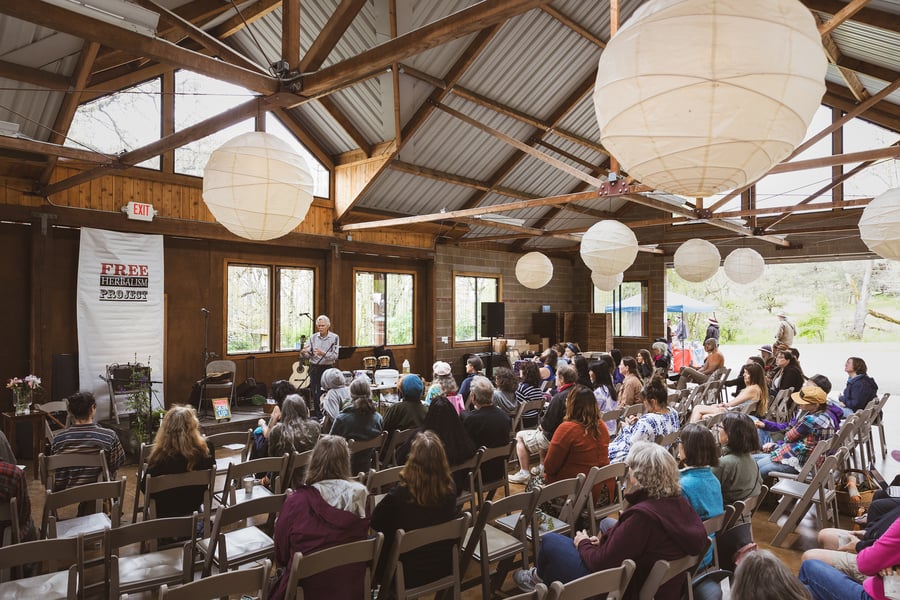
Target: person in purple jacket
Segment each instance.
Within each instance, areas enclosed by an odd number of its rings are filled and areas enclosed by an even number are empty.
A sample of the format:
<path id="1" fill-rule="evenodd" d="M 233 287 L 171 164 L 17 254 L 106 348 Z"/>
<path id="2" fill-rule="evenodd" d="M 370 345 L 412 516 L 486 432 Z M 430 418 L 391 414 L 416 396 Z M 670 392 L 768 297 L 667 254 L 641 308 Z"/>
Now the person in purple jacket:
<path id="1" fill-rule="evenodd" d="M 774 441 L 771 433 L 777 433 L 782 435 L 788 430 L 794 427 L 801 412 L 798 412 L 793 418 L 788 421 L 783 423 L 764 419 L 754 419 L 755 424 L 758 429 L 759 438 L 761 446 L 767 443 Z M 844 417 L 844 413 L 842 408 L 829 400 L 826 407 L 826 414 L 831 418 L 834 430 L 837 432 Z M 826 395 L 832 391 L 832 385 L 829 379 L 825 375 L 817 374 L 810 377 L 803 385 L 803 387 L 814 386 L 821 388 Z"/>
<path id="2" fill-rule="evenodd" d="M 590 536 L 582 530 L 572 538 L 550 532 L 543 537 L 535 568 L 517 571 L 514 575 L 515 582 L 522 591 L 532 590 L 538 582 L 560 581 L 565 583 L 597 571 L 620 566 L 627 558 L 636 562 L 636 570 L 621 600 L 637 600 L 641 586 L 658 559 L 671 560 L 704 552 L 707 542 L 705 529 L 697 513 L 682 494 L 676 461 L 665 448 L 655 443 L 641 441 L 633 444 L 626 459 L 629 470 L 626 494 L 628 508 L 623 511 L 619 520 L 604 519 L 599 536 Z M 685 581 L 684 577 L 675 576 L 661 586 L 655 595 L 656 600 L 679 600 Z"/>
<path id="3" fill-rule="evenodd" d="M 370 521 L 367 506 L 367 488 L 362 484 L 350 479 L 350 455 L 346 439 L 336 435 L 325 435 L 319 438 L 311 456 L 304 483 L 287 498 L 275 526 L 274 544 L 276 566 L 284 569 L 270 598 L 274 600 L 282 600 L 285 594 L 291 562 L 296 552 L 308 553 L 342 544 L 367 538 Z M 366 564 L 358 563 L 335 568 L 302 580 L 300 584 L 307 598 L 330 598 L 334 600 L 363 598 L 371 591 L 362 589 Z"/>
<path id="4" fill-rule="evenodd" d="M 867 375 L 867 366 L 864 360 L 858 357 L 851 357 L 846 360 L 844 371 L 848 374 L 848 380 L 844 391 L 839 397 L 838 402 L 845 407 L 845 414 L 848 416 L 854 412 L 864 409 L 869 402 L 877 397 L 878 386 L 874 379 Z"/>

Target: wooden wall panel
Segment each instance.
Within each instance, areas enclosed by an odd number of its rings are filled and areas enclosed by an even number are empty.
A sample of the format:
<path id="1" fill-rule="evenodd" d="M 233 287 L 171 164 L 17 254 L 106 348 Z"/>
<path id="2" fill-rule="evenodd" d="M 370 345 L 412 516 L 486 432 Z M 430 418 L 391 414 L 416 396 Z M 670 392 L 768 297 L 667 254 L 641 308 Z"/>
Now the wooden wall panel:
<path id="1" fill-rule="evenodd" d="M 30 263 L 30 226 L 4 223 L 0 223 L 0 244 L 4 250 L 0 254 L 0 279 L 6 283 L 3 295 L 4 310 L 0 310 L 0 328 L 3 332 L 3 344 L 0 344 L 0 379 L 4 382 L 14 376 L 23 376 L 32 372 L 32 366 L 28 364 L 30 341 L 29 323 L 30 319 L 30 270 L 26 268 Z M 4 389 L 0 397 L 0 410 L 10 410 L 12 406 L 12 394 Z"/>

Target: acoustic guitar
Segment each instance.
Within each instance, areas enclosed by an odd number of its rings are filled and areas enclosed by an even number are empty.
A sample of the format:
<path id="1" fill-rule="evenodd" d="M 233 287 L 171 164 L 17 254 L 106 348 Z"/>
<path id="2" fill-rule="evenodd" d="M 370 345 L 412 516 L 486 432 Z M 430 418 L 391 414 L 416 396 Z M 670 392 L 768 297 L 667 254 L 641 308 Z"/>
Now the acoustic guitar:
<path id="1" fill-rule="evenodd" d="M 287 380 L 297 389 L 309 387 L 310 382 L 309 375 L 309 368 L 308 359 L 295 361 L 292 365 L 292 373 Z"/>

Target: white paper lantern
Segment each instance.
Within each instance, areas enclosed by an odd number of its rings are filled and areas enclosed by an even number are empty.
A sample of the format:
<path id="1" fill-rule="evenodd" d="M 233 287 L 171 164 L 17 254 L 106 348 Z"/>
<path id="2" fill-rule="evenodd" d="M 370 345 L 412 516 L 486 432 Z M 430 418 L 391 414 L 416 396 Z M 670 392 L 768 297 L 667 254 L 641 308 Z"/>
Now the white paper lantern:
<path id="1" fill-rule="evenodd" d="M 861 238 L 868 248 L 883 258 L 900 261 L 900 188 L 895 188 L 887 191 L 872 200 L 863 211 L 858 224 Z"/>
<path id="2" fill-rule="evenodd" d="M 212 153 L 204 169 L 203 188 L 203 199 L 216 220 L 236 235 L 253 240 L 267 240 L 280 237 L 290 232 L 303 221 L 313 200 L 313 178 L 305 159 L 285 142 L 273 135 L 262 132 L 252 132 L 240 135 L 228 141 Z"/>
<path id="3" fill-rule="evenodd" d="M 736 283 L 743 284 L 748 284 L 758 279 L 763 273 L 765 269 L 765 262 L 762 256 L 755 250 L 748 248 L 738 248 L 730 253 L 726 258 L 724 262 L 724 270 L 727 277 Z"/>
<path id="4" fill-rule="evenodd" d="M 553 273 L 553 265 L 550 259 L 545 255 L 539 252 L 529 252 L 518 259 L 515 270 L 517 280 L 525 287 L 532 289 L 537 289 L 543 287 L 552 279 Z"/>
<path id="5" fill-rule="evenodd" d="M 796 0 L 652 0 L 640 6 L 607 45 L 600 58 L 594 94 L 594 104 L 603 144 L 631 176 L 660 190 L 692 197 L 704 197 L 752 182 L 787 156 L 802 140 L 825 91 L 824 80 L 827 66 L 819 32 L 808 8 Z"/>
<path id="6" fill-rule="evenodd" d="M 694 238 L 683 243 L 676 251 L 674 255 L 674 270 L 684 279 L 694 283 L 705 281 L 714 275 L 718 269 L 721 258 L 718 250 L 714 244 L 702 239 Z"/>
<path id="7" fill-rule="evenodd" d="M 634 263 L 638 250 L 637 239 L 633 231 L 619 221 L 611 220 L 606 220 L 596 223 L 587 230 L 583 236 L 580 248 L 581 258 L 591 271 L 610 276 L 623 272 Z"/>
<path id="8" fill-rule="evenodd" d="M 617 288 L 623 282 L 624 273 L 620 273 L 611 276 L 605 275 L 595 272 L 593 272 L 591 277 L 593 285 L 601 291 L 611 291 Z"/>

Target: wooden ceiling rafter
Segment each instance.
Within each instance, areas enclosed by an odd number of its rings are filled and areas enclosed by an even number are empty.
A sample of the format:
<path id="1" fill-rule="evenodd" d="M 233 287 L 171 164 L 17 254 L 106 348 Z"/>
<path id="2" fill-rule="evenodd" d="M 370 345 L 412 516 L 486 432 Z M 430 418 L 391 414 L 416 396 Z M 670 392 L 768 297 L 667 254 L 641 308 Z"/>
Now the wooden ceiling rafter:
<path id="1" fill-rule="evenodd" d="M 390 169 L 425 178 L 446 183 L 523 200 L 536 198 L 537 196 L 532 194 L 499 186 L 490 186 L 484 182 L 470 178 L 412 164 L 399 160 L 392 160 L 387 164 Z"/>
<path id="2" fill-rule="evenodd" d="M 68 90 L 72 85 L 72 78 L 49 72 L 42 69 L 28 67 L 14 63 L 0 60 L 0 77 L 29 84 L 43 89 L 56 90 Z"/>
<path id="3" fill-rule="evenodd" d="M 847 86 L 851 91 L 858 102 L 864 102 L 869 98 L 869 94 L 857 75 L 853 70 L 840 66 L 839 62 L 842 56 L 842 52 L 829 32 L 822 35 L 822 43 L 828 61 L 834 65 Z"/>
<path id="4" fill-rule="evenodd" d="M 838 11 L 830 18 L 818 25 L 818 29 L 823 38 L 830 37 L 830 32 L 832 31 L 842 23 L 850 18 L 866 6 L 871 0 L 850 0 L 845 6 Z"/>
<path id="5" fill-rule="evenodd" d="M 900 131 L 900 105 L 892 104 L 886 100 L 882 100 L 857 117 L 863 120 L 872 123 L 884 128 L 895 131 Z M 838 108 L 848 113 L 853 111 L 858 105 L 850 92 L 844 87 L 826 81 L 826 92 L 822 99 L 823 105 L 833 108 Z"/>
<path id="6" fill-rule="evenodd" d="M 602 49 L 606 48 L 606 42 L 572 19 L 551 5 L 548 4 L 541 7 L 541 10 L 549 15 L 591 43 Z"/>
<path id="7" fill-rule="evenodd" d="M 293 112 L 280 108 L 275 108 L 273 111 L 279 119 L 292 133 L 319 161 L 324 166 L 330 171 L 334 172 L 335 164 L 332 158 L 324 149 L 318 141 L 310 135 L 306 129 L 298 120 Z"/>
<path id="8" fill-rule="evenodd" d="M 232 36 L 254 22 L 277 10 L 281 5 L 281 0 L 258 0 L 258 1 L 241 9 L 240 14 L 235 14 L 222 23 L 217 25 L 209 31 L 210 35 L 222 40 Z"/>
<path id="9" fill-rule="evenodd" d="M 315 71 L 319 69 L 358 14 L 365 5 L 365 0 L 342 0 L 317 36 L 306 53 L 301 59 L 298 70 L 301 73 Z"/>
<path id="10" fill-rule="evenodd" d="M 863 7 L 856 11 L 849 20 L 896 33 L 900 33 L 900 15 L 890 13 L 868 7 Z M 847 3 L 836 0 L 801 0 L 809 9 L 831 15 L 836 15 L 849 5 Z"/>
<path id="11" fill-rule="evenodd" d="M 356 127 L 345 113 L 337 105 L 332 96 L 322 96 L 316 100 L 335 121 L 342 130 L 347 133 L 354 142 L 362 151 L 366 157 L 371 157 L 373 145 L 369 142 L 360 130 Z"/>
<path id="12" fill-rule="evenodd" d="M 300 41 L 301 29 L 300 0 L 282 0 L 282 36 L 281 59 L 287 63 L 291 71 L 297 71 L 301 58 Z"/>

